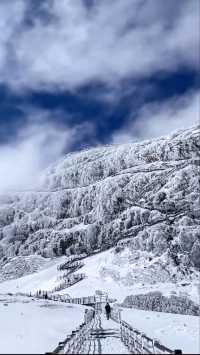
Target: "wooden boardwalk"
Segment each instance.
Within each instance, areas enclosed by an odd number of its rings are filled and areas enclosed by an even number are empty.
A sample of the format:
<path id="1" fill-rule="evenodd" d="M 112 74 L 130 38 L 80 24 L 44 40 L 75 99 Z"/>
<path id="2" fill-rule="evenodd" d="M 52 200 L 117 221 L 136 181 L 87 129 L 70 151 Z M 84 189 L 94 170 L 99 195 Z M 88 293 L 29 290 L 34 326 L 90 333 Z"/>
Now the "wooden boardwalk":
<path id="1" fill-rule="evenodd" d="M 80 354 L 130 354 L 127 348 L 122 342 L 120 336 L 120 332 L 118 324 L 112 320 L 106 320 L 105 315 L 100 314 L 96 315 L 94 324 L 90 331 L 89 337 L 84 343 L 82 348 Z"/>
<path id="2" fill-rule="evenodd" d="M 94 296 L 79 298 L 71 298 L 64 301 L 67 302 L 82 305 L 94 306 L 92 308 L 85 310 L 84 322 L 63 341 L 61 341 L 57 347 L 52 353 L 55 354 L 130 354 L 174 354 L 178 355 L 182 354 L 181 349 L 173 350 L 163 345 L 157 340 L 151 338 L 139 330 L 135 329 L 121 318 L 121 311 L 117 308 L 112 309 L 111 314 L 111 319 L 107 320 L 104 313 L 105 305 L 108 300 L 108 294 L 97 289 Z"/>

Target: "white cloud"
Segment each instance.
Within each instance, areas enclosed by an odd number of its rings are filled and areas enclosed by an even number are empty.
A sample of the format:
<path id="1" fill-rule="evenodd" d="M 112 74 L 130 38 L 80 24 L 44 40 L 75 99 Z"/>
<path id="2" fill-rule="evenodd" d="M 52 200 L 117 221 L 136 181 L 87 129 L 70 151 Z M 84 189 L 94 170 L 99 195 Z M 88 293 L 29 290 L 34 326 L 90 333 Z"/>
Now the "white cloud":
<path id="1" fill-rule="evenodd" d="M 46 9 L 50 22 L 44 21 L 39 17 L 35 17 L 34 26 L 29 28 L 22 27 L 18 32 L 11 30 L 0 46 L 2 53 L 7 51 L 8 56 L 13 56 L 12 65 L 4 63 L 3 80 L 9 82 L 13 87 L 44 88 L 66 88 L 72 90 L 95 79 L 100 80 L 109 85 L 115 85 L 122 79 L 133 77 L 143 77 L 148 76 L 160 70 L 174 70 L 178 65 L 198 66 L 198 22 L 199 18 L 198 7 L 198 0 L 182 1 L 138 0 L 109 0 L 93 1 L 94 5 L 89 10 L 84 4 L 84 0 L 55 0 L 51 1 L 45 1 Z M 24 6 L 30 2 L 26 0 L 12 0 L 6 10 L 10 11 L 9 6 L 17 7 L 20 14 L 17 18 L 21 21 L 25 13 L 24 8 L 17 5 L 23 1 Z M 10 28 L 15 29 L 15 19 L 12 23 L 8 22 Z M 4 12 L 6 8 L 4 0 Z"/>
<path id="2" fill-rule="evenodd" d="M 24 0 L 13 1 L 1 0 L 0 3 L 0 77 L 0 81 L 3 81 L 9 73 L 7 73 L 8 67 L 10 67 L 12 60 L 8 55 L 10 51 L 12 52 L 14 48 L 14 44 L 13 40 L 16 34 L 18 27 L 22 22 L 25 14 L 25 4 Z"/>
<path id="3" fill-rule="evenodd" d="M 147 139 L 160 136 L 167 135 L 173 132 L 181 129 L 188 128 L 199 123 L 200 107 L 200 92 L 196 91 L 181 97 L 171 99 L 162 103 L 146 104 L 140 111 L 136 117 L 130 117 L 129 123 L 123 128 L 114 133 L 112 139 L 113 143 L 124 143 L 143 139 Z"/>
<path id="4" fill-rule="evenodd" d="M 35 113 L 29 118 L 29 122 L 25 127 L 21 129 L 13 142 L 5 145 L 0 145 L 0 193 L 10 190 L 22 190 L 35 187 L 39 182 L 40 176 L 43 170 L 58 159 L 65 152 L 70 151 L 74 143 L 79 142 L 92 127 L 87 123 L 80 125 L 76 125 L 72 128 L 53 123 L 48 119 L 48 115 L 44 113 L 37 114 L 36 117 Z"/>

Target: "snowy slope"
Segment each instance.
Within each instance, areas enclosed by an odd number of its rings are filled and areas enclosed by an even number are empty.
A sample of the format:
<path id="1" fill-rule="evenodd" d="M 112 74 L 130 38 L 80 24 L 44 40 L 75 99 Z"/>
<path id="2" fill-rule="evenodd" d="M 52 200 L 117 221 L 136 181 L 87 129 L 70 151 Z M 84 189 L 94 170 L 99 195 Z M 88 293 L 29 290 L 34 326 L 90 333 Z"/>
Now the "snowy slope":
<path id="1" fill-rule="evenodd" d="M 163 279 L 160 266 L 156 261 L 152 264 L 147 262 L 147 257 L 143 254 L 138 257 L 138 253 L 132 252 L 127 248 L 119 254 L 121 255 L 115 253 L 113 249 L 88 258 L 84 260 L 85 264 L 81 271 L 86 274 L 87 277 L 79 283 L 76 284 L 67 289 L 67 293 L 72 297 L 85 296 L 94 292 L 94 290 L 99 289 L 108 292 L 109 296 L 116 299 L 121 303 L 127 295 L 134 294 L 146 293 L 150 291 L 161 291 L 166 296 L 170 296 L 172 292 L 179 296 L 184 295 L 188 297 L 197 303 L 200 303 L 199 272 L 195 273 L 191 276 L 180 277 L 177 274 L 177 279 L 172 282 L 171 283 L 170 278 Z M 174 267 L 169 265 L 168 268 L 168 272 L 173 272 Z M 64 289 L 61 293 L 66 293 Z M 157 277 L 160 273 L 160 278 Z"/>
<path id="2" fill-rule="evenodd" d="M 44 268 L 40 271 L 33 273 L 29 275 L 0 283 L 0 293 L 7 293 L 9 292 L 14 293 L 21 292 L 30 293 L 30 292 L 34 293 L 39 290 L 49 291 L 59 284 L 57 278 L 63 272 L 58 272 L 57 267 L 64 259 L 62 256 L 61 258 L 50 260 L 48 258 L 48 261 Z"/>
<path id="3" fill-rule="evenodd" d="M 81 253 L 89 255 L 94 251 L 102 251 L 114 246 L 118 251 L 123 249 L 126 243 L 131 250 L 139 252 L 139 257 L 148 262 L 149 255 L 159 264 L 155 271 L 146 276 L 146 283 L 153 277 L 157 283 L 159 278 L 172 282 L 177 278 L 177 274 L 190 276 L 194 268 L 200 268 L 200 238 L 199 229 L 200 219 L 199 196 L 199 131 L 198 126 L 184 131 L 181 131 L 168 137 L 138 143 L 101 147 L 67 155 L 44 173 L 37 191 L 23 191 L 0 196 L 0 269 L 4 279 L 13 277 L 4 272 L 11 257 L 39 254 L 43 257 L 51 257 Z M 166 271 L 167 264 L 173 264 L 176 269 L 173 273 Z M 129 282 L 135 283 L 134 275 L 130 273 Z M 139 273 L 136 274 L 137 282 L 139 282 Z M 26 275 L 25 269 L 20 275 Z"/>
<path id="4" fill-rule="evenodd" d="M 200 302 L 199 285 L 199 272 L 193 273 L 192 276 L 182 276 L 177 274 L 176 280 L 170 281 L 170 278 L 163 278 L 161 265 L 155 260 L 148 263 L 147 258 L 144 252 L 139 256 L 134 250 L 132 253 L 128 247 L 123 251 L 116 254 L 113 249 L 91 256 L 83 260 L 84 264 L 80 271 L 86 274 L 86 278 L 74 285 L 59 292 L 59 294 L 66 294 L 72 297 L 81 297 L 90 295 L 94 295 L 95 291 L 99 289 L 108 293 L 110 297 L 117 299 L 118 302 L 122 302 L 127 295 L 146 293 L 150 291 L 161 291 L 166 296 L 170 296 L 172 293 L 178 296 L 186 296 L 196 303 Z M 56 267 L 65 261 L 66 257 L 60 257 L 48 261 L 44 268 L 30 275 L 0 283 L 0 293 L 17 292 L 35 292 L 40 290 L 50 291 L 61 282 L 57 278 L 65 272 L 63 271 L 58 271 Z M 172 272 L 176 268 L 172 265 L 168 265 L 168 273 Z M 157 277 L 160 273 L 160 278 Z"/>

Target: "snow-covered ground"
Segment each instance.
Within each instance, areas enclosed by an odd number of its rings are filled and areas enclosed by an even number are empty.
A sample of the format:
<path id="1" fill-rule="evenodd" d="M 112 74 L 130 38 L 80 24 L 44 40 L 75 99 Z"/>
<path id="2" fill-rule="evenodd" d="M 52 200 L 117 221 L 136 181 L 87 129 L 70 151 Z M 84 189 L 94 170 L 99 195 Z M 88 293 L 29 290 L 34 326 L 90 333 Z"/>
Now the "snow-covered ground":
<path id="1" fill-rule="evenodd" d="M 69 305 L 57 302 L 40 300 L 33 300 L 27 297 L 0 295 L 0 353 L 43 353 L 53 351 L 59 343 L 57 342 L 64 340 L 68 334 L 83 322 L 85 306 Z"/>
<path id="2" fill-rule="evenodd" d="M 86 274 L 86 278 L 80 282 L 70 287 L 58 292 L 61 294 L 68 294 L 72 297 L 78 297 L 94 295 L 95 291 L 99 289 L 108 292 L 109 296 L 116 298 L 118 302 L 122 302 L 126 296 L 131 295 L 145 293 L 152 291 L 159 291 L 169 297 L 172 292 L 178 296 L 185 295 L 191 298 L 194 302 L 199 303 L 199 282 L 198 275 L 194 275 L 192 280 L 182 279 L 174 283 L 157 279 L 154 283 L 152 280 L 156 273 L 159 274 L 159 264 L 155 264 L 157 261 L 146 263 L 146 254 L 143 259 L 141 252 L 138 260 L 133 259 L 138 256 L 132 253 L 126 248 L 121 254 L 115 254 L 112 249 L 89 257 L 83 260 L 84 265 L 79 271 Z M 40 289 L 50 291 L 61 282 L 58 279 L 64 272 L 57 270 L 57 266 L 64 262 L 67 258 L 61 257 L 49 261 L 44 267 L 44 269 L 30 275 L 0 283 L 0 293 L 14 292 L 35 292 Z M 152 276 L 150 281 L 148 281 L 150 276 Z"/>
<path id="3" fill-rule="evenodd" d="M 199 318 L 195 316 L 181 315 L 177 314 L 165 313 L 146 311 L 131 309 L 122 309 L 122 319 L 126 321 L 130 324 L 135 328 L 143 332 L 152 338 L 158 339 L 162 344 L 172 349 L 182 349 L 183 353 L 192 354 L 200 354 L 200 322 Z"/>
<path id="4" fill-rule="evenodd" d="M 144 282 L 147 273 L 152 273 L 151 268 L 157 262 L 146 264 L 141 254 L 139 259 L 134 260 L 134 254 L 130 254 L 128 249 L 116 255 L 111 248 L 110 250 L 91 256 L 83 260 L 84 266 L 79 270 L 86 274 L 86 278 L 80 282 L 59 292 L 59 294 L 67 294 L 73 297 L 94 295 L 96 290 L 101 290 L 108 293 L 110 297 L 115 298 L 119 302 L 123 301 L 125 297 L 129 295 L 145 293 L 157 290 L 168 296 L 172 294 L 181 295 L 188 295 L 194 302 L 199 302 L 198 278 L 193 277 L 193 281 L 181 279 L 175 283 L 169 282 Z M 0 350 L 6 352 L 44 352 L 53 350 L 60 341 L 78 325 L 82 322 L 83 318 L 84 307 L 48 302 L 49 307 L 44 307 L 45 301 L 33 301 L 29 303 L 22 303 L 23 299 L 19 299 L 5 307 L 0 301 Z M 200 326 L 198 317 L 166 313 L 153 312 L 130 309 L 123 309 L 122 318 L 151 337 L 159 339 L 161 343 L 173 349 L 180 348 L 187 353 L 199 353 L 199 336 Z M 0 283 L 0 294 L 4 294 L 1 298 L 8 298 L 7 292 L 35 292 L 40 289 L 50 291 L 61 282 L 57 279 L 65 271 L 58 271 L 57 267 L 66 260 L 65 256 L 47 261 L 42 270 L 29 275 Z M 133 274 L 142 277 L 134 282 L 128 282 L 133 278 Z"/>

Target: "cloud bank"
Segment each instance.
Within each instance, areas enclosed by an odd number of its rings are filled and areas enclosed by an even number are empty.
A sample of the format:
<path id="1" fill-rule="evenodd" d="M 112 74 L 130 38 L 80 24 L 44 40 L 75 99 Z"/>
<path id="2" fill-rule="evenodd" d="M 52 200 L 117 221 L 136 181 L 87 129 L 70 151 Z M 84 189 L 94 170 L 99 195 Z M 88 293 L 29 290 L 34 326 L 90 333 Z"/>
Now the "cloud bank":
<path id="1" fill-rule="evenodd" d="M 170 0 L 166 1 L 156 0 L 48 0 L 39 1 L 30 0 L 0 0 L 0 84 L 24 97 L 27 92 L 42 92 L 46 91 L 56 93 L 68 91 L 76 94 L 79 88 L 96 83 L 102 83 L 104 88 L 100 98 L 112 106 L 120 101 L 121 92 L 127 89 L 126 80 L 130 78 L 136 93 L 141 80 L 158 76 L 163 72 L 171 74 L 181 68 L 197 70 L 199 65 L 199 0 Z M 66 119 L 65 127 L 60 125 L 57 119 L 52 120 L 51 113 L 41 112 L 39 121 L 34 112 L 30 117 L 26 126 L 19 131 L 12 144 L 0 145 L 0 192 L 13 189 L 22 189 L 34 187 L 41 171 L 61 156 L 65 152 L 70 151 L 76 142 L 80 147 L 83 136 L 88 135 L 95 137 L 95 128 L 84 119 L 82 124 L 69 126 Z M 182 97 L 176 97 L 163 103 L 145 104 L 137 114 L 133 113 L 124 127 L 113 134 L 112 141 L 119 143 L 163 135 L 180 128 L 185 128 L 192 125 L 198 120 L 199 109 L 198 92 L 192 92 Z"/>
<path id="2" fill-rule="evenodd" d="M 31 117 L 26 127 L 20 129 L 17 136 L 14 140 L 12 144 L 0 145 L 0 193 L 13 190 L 18 191 L 36 188 L 39 184 L 42 171 L 61 157 L 60 156 L 69 151 L 70 151 L 73 145 L 84 137 L 91 128 L 91 126 L 86 123 L 72 127 L 74 128 L 65 127 L 49 121 L 47 117 L 44 119 L 46 113 L 41 113 L 42 120 Z"/>
<path id="3" fill-rule="evenodd" d="M 117 85 L 120 81 L 130 77 L 138 79 L 146 77 L 161 71 L 171 71 L 176 70 L 178 66 L 198 67 L 198 51 L 199 31 L 198 27 L 199 15 L 199 0 L 168 1 L 152 0 L 103 0 L 99 1 L 73 0 L 45 0 L 41 2 L 35 2 L 31 0 L 1 0 L 0 5 L 1 18 L 0 23 L 1 32 L 0 37 L 0 80 L 15 88 L 44 89 L 48 90 L 57 89 L 64 89 L 73 90 L 92 81 L 100 81 L 112 87 Z"/>

